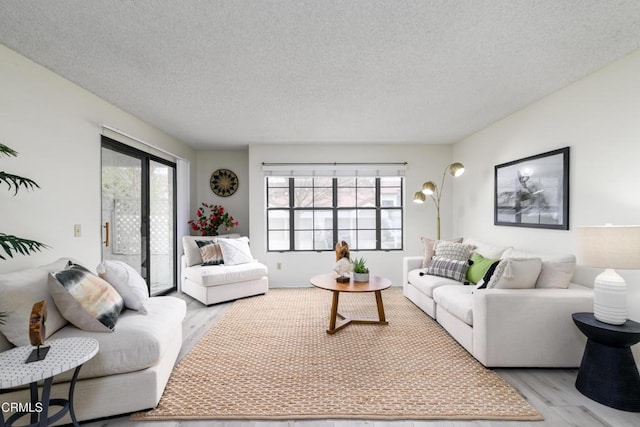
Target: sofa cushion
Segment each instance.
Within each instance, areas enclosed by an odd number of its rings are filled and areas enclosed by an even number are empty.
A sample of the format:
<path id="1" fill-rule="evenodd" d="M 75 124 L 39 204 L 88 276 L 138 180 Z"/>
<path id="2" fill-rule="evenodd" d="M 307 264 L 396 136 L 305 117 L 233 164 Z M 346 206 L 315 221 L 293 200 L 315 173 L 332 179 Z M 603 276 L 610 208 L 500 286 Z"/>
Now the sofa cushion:
<path id="1" fill-rule="evenodd" d="M 439 240 L 434 240 L 426 237 L 422 237 L 421 240 L 423 244 L 424 248 L 424 256 L 422 264 L 422 268 L 426 268 L 430 265 L 432 257 L 435 255 L 434 249 L 435 243 Z M 450 242 L 461 243 L 463 239 L 458 237 L 457 239 L 449 240 Z"/>
<path id="2" fill-rule="evenodd" d="M 536 288 L 553 288 L 564 289 L 568 288 L 574 273 L 576 264 L 576 256 L 571 254 L 559 255 L 551 255 L 530 253 L 513 249 L 509 247 L 503 254 L 502 258 L 541 258 L 542 262 L 542 268 L 535 285 Z"/>
<path id="3" fill-rule="evenodd" d="M 467 244 L 475 247 L 474 252 L 481 254 L 483 257 L 497 259 L 501 258 L 503 253 L 508 249 L 512 249 L 511 247 L 495 245 L 490 244 L 470 238 L 465 238 L 463 241 L 464 244 Z"/>
<path id="4" fill-rule="evenodd" d="M 463 285 L 459 282 L 448 278 L 430 275 L 427 274 L 427 269 L 416 269 L 408 272 L 408 282 L 428 297 L 433 298 L 433 290 L 439 287 L 447 285 Z"/>
<path id="5" fill-rule="evenodd" d="M 84 331 L 70 325 L 58 331 L 51 339 L 74 337 L 92 337 L 99 341 L 99 353 L 84 365 L 80 371 L 79 378 L 91 378 L 136 371 L 145 369 L 156 364 L 170 345 L 171 340 L 176 338 L 167 334 L 168 325 L 182 322 L 186 313 L 186 305 L 184 301 L 176 297 L 165 296 L 150 298 L 147 305 L 147 315 L 143 315 L 137 311 L 125 310 L 120 317 L 116 328 L 112 334 L 102 334 Z M 56 381 L 62 381 L 71 377 L 72 372 L 68 372 L 61 378 L 56 377 Z"/>
<path id="6" fill-rule="evenodd" d="M 183 273 L 186 278 L 198 284 L 205 286 L 216 286 L 259 279 L 267 275 L 268 271 L 266 266 L 256 261 L 238 265 L 230 265 L 224 264 L 216 266 L 203 266 L 197 265 L 186 268 Z"/>
<path id="7" fill-rule="evenodd" d="M 0 312 L 6 312 L 5 324 L 0 325 L 0 330 L 9 342 L 17 346 L 30 345 L 28 330 L 29 320 L 33 304 L 42 300 L 47 301 L 47 319 L 45 325 L 47 338 L 65 325 L 67 321 L 58 310 L 49 291 L 48 284 L 49 273 L 63 269 L 69 261 L 68 259 L 59 259 L 59 261 L 36 268 L 0 274 Z"/>
<path id="8" fill-rule="evenodd" d="M 574 255 L 565 255 L 554 257 L 542 258 L 542 268 L 536 284 L 536 288 L 551 288 L 564 289 L 568 288 L 575 272 L 576 258 Z"/>
<path id="9" fill-rule="evenodd" d="M 123 261 L 115 260 L 106 260 L 97 266 L 97 271 L 100 277 L 108 282 L 120 294 L 123 299 L 125 307 L 131 309 L 139 311 L 143 314 L 146 314 L 146 307 L 149 297 L 149 293 L 146 281 L 142 277 L 135 269 Z"/>
<path id="10" fill-rule="evenodd" d="M 469 260 L 460 260 L 450 259 L 438 256 L 434 256 L 430 265 L 427 270 L 427 274 L 449 278 L 460 282 L 464 280 L 469 266 Z"/>
<path id="11" fill-rule="evenodd" d="M 434 290 L 433 294 L 437 307 L 436 316 L 438 311 L 443 309 L 456 317 L 468 325 L 473 326 L 473 296 L 474 286 L 448 285 L 450 286 L 442 286 Z"/>
<path id="12" fill-rule="evenodd" d="M 183 247 L 186 265 L 188 266 L 199 265 L 203 263 L 201 255 L 200 250 L 195 240 L 205 241 L 210 240 L 217 241 L 218 238 L 226 237 L 227 238 L 236 238 L 240 237 L 240 234 L 226 234 L 228 235 L 210 236 L 183 236 Z"/>
<path id="13" fill-rule="evenodd" d="M 72 264 L 66 269 L 56 272 L 50 273 L 49 289 L 58 309 L 65 318 L 77 327 L 87 331 L 100 332 L 112 332 L 124 305 L 123 299 L 113 287 L 107 282 L 80 265 Z"/>
<path id="14" fill-rule="evenodd" d="M 0 334 L 0 353 L 10 349 L 14 347 L 14 345 L 10 342 L 7 339 L 1 332 Z"/>
<path id="15" fill-rule="evenodd" d="M 487 286 L 488 289 L 492 288 L 501 289 L 529 289 L 534 288 L 542 267 L 542 262 L 540 258 L 508 258 L 500 261 L 495 270 Z"/>

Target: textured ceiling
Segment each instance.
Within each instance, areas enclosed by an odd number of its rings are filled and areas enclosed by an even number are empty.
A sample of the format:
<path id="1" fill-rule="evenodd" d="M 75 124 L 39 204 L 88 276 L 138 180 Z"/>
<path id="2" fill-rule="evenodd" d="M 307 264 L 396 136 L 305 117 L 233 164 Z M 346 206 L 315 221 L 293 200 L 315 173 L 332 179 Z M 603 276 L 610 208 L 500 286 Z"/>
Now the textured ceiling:
<path id="1" fill-rule="evenodd" d="M 332 142 L 365 143 L 448 143 L 456 141 L 565 86 L 640 47 L 640 1 L 588 0 L 385 1 L 365 0 L 217 0 L 65 0 L 47 1 L 1 0 L 0 5 L 0 42 L 104 99 L 197 148 L 239 146 L 255 143 L 301 143 Z"/>

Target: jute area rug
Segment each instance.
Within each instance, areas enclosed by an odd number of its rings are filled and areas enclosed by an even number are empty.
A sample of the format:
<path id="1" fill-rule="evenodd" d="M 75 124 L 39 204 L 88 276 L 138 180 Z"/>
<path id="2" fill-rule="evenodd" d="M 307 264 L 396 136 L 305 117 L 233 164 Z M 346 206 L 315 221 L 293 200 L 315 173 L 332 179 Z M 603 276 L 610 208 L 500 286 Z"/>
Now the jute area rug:
<path id="1" fill-rule="evenodd" d="M 541 420 L 541 416 L 521 395 L 496 373 L 485 368 L 452 339 L 441 327 L 404 297 L 400 288 L 392 288 L 382 292 L 388 325 L 351 324 L 334 335 L 327 335 L 332 292 L 313 288 L 272 289 L 265 295 L 237 301 L 175 368 L 158 407 L 148 412 L 132 415 L 135 420 L 200 419 L 296 419 L 319 418 L 400 419 L 468 419 Z M 377 315 L 374 294 L 340 294 L 339 312 L 375 319 Z"/>

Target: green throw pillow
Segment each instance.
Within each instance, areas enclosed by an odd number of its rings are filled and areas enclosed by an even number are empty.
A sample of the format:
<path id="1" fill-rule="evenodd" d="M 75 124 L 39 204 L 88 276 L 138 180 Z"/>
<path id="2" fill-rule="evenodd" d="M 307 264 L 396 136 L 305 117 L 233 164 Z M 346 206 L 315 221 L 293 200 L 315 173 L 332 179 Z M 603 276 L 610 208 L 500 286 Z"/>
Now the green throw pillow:
<path id="1" fill-rule="evenodd" d="M 466 280 L 475 283 L 482 279 L 486 272 L 494 262 L 498 261 L 500 260 L 486 258 L 476 252 L 472 254 L 471 259 L 473 262 L 469 267 L 466 274 Z"/>

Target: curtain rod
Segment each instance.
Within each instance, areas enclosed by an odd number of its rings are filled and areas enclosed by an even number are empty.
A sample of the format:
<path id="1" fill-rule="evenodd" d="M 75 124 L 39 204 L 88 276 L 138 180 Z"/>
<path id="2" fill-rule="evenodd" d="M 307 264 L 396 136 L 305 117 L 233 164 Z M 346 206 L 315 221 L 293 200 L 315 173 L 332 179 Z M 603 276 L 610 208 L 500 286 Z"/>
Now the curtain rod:
<path id="1" fill-rule="evenodd" d="M 355 165 L 394 165 L 398 166 L 401 165 L 406 166 L 409 162 L 349 162 L 345 163 L 337 162 L 332 162 L 318 163 L 314 162 L 284 163 L 273 163 L 263 162 L 262 165 L 265 166 L 323 166 L 339 166 L 346 165 L 344 166 Z"/>
<path id="2" fill-rule="evenodd" d="M 126 133 L 107 125 L 100 125 L 101 128 L 115 133 L 147 146 L 161 152 L 169 155 L 179 160 L 185 160 L 184 158 L 162 148 Z"/>

